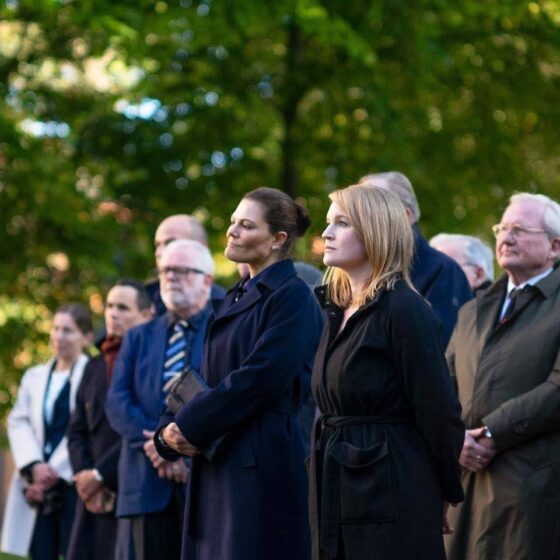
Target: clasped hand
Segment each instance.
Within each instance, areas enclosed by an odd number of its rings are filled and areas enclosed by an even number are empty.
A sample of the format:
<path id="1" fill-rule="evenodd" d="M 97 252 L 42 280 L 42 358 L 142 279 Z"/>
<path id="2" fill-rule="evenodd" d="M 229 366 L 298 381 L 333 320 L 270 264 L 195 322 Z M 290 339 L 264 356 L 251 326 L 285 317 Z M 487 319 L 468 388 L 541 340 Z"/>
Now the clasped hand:
<path id="1" fill-rule="evenodd" d="M 89 500 L 103 487 L 103 483 L 95 478 L 94 469 L 83 469 L 74 476 L 76 490 L 80 498 L 83 502 L 87 502 Z"/>
<path id="2" fill-rule="evenodd" d="M 481 427 L 476 429 L 466 430 L 463 448 L 459 460 L 461 465 L 467 469 L 475 473 L 487 468 L 497 453 L 494 443 L 492 439 L 484 436 L 485 428 Z"/>
<path id="3" fill-rule="evenodd" d="M 187 481 L 188 473 L 187 467 L 182 459 L 172 462 L 167 461 L 160 456 L 157 451 L 154 444 L 153 439 L 155 433 L 154 431 L 144 430 L 143 434 L 147 439 L 143 446 L 145 454 L 151 462 L 153 467 L 157 470 L 159 477 L 171 480 L 177 483 L 184 483 Z"/>
<path id="4" fill-rule="evenodd" d="M 48 463 L 36 463 L 32 468 L 31 473 L 32 483 L 28 485 L 25 491 L 25 495 L 27 500 L 34 503 L 43 503 L 45 492 L 57 482 L 59 478 L 58 474 Z"/>
<path id="5" fill-rule="evenodd" d="M 166 426 L 163 431 L 162 436 L 168 446 L 180 454 L 192 457 L 193 456 L 199 453 L 199 450 L 195 447 L 184 437 L 176 423 L 173 422 Z"/>

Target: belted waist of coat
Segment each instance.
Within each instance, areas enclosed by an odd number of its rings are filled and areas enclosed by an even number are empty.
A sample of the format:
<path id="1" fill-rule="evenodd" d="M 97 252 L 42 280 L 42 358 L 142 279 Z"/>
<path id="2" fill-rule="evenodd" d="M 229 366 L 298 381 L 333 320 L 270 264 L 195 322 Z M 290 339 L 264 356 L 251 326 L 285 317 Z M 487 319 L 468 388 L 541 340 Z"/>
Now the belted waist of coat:
<path id="1" fill-rule="evenodd" d="M 320 556 L 319 549 L 323 550 L 333 557 L 337 555 L 340 520 L 340 479 L 339 472 L 340 464 L 353 461 L 352 453 L 342 440 L 342 428 L 350 426 L 364 425 L 415 425 L 411 418 L 387 415 L 371 416 L 346 416 L 324 415 L 316 419 L 312 433 L 312 445 L 310 463 L 310 491 L 309 495 L 310 505 L 310 517 L 313 546 L 313 560 L 318 560 Z M 323 451 L 322 477 L 318 477 L 317 452 Z M 320 505 L 320 510 L 318 501 L 319 491 L 321 496 Z M 317 488 L 320 479 L 322 488 Z"/>

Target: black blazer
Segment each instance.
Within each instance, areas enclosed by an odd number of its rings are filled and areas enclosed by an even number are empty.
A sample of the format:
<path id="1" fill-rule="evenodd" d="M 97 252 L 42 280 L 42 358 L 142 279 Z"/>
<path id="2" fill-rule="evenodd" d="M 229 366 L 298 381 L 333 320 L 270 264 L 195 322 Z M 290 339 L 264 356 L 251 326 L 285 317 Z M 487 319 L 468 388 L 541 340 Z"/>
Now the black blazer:
<path id="1" fill-rule="evenodd" d="M 77 394 L 75 408 L 69 424 L 67 433 L 69 454 L 73 472 L 76 473 L 84 469 L 97 468 L 104 479 L 104 484 L 115 492 L 117 488 L 117 468 L 121 441 L 119 436 L 109 425 L 105 412 L 105 401 L 108 388 L 106 373 L 106 368 L 103 356 L 99 355 L 89 361 L 85 369 L 81 384 Z"/>

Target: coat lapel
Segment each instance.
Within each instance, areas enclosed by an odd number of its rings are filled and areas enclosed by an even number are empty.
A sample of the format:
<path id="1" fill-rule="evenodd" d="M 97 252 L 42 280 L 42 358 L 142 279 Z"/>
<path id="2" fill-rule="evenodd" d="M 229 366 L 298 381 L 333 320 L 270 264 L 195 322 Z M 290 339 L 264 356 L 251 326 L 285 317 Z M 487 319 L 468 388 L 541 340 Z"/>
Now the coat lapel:
<path id="1" fill-rule="evenodd" d="M 148 382 L 155 390 L 154 394 L 161 395 L 163 390 L 163 365 L 167 342 L 166 338 L 167 330 L 167 315 L 165 314 L 158 318 L 152 325 L 152 329 L 148 336 L 149 343 L 149 372 L 147 372 Z"/>
<path id="2" fill-rule="evenodd" d="M 32 412 L 32 414 L 36 419 L 34 428 L 37 435 L 37 438 L 42 450 L 44 443 L 45 432 L 44 417 L 44 403 L 46 392 L 49 373 L 54 364 L 54 358 L 52 358 L 42 367 L 41 376 L 41 382 L 36 385 L 36 391 L 37 399 L 35 408 Z"/>
<path id="3" fill-rule="evenodd" d="M 538 288 L 531 286 L 527 286 L 522 289 L 517 298 L 513 313 L 509 318 L 508 321 L 503 324 L 497 324 L 495 331 L 497 331 L 500 329 L 505 328 L 513 322 L 523 311 L 527 306 L 535 297 L 539 292 Z"/>
<path id="4" fill-rule="evenodd" d="M 262 294 L 258 286 L 252 286 L 237 302 L 233 302 L 234 294 L 228 294 L 227 299 L 231 299 L 233 303 L 229 306 L 225 305 L 223 314 L 217 313 L 216 320 L 220 320 L 224 318 L 234 316 L 242 312 L 255 305 L 261 298 Z"/>
<path id="5" fill-rule="evenodd" d="M 89 360 L 88 356 L 84 354 L 80 354 L 76 362 L 70 383 L 70 411 L 72 412 L 75 407 L 76 395 L 80 386 L 82 379 L 84 371 L 86 365 Z"/>
<path id="6" fill-rule="evenodd" d="M 483 293 L 477 296 L 477 313 L 478 355 L 480 355 L 486 343 L 493 333 L 495 329 L 499 314 L 503 301 L 507 284 L 507 276 L 503 275 L 496 283 Z"/>
<path id="7" fill-rule="evenodd" d="M 477 299 L 477 324 L 479 345 L 478 350 L 480 354 L 484 346 L 493 334 L 500 331 L 504 328 L 508 328 L 532 301 L 538 296 L 548 298 L 556 288 L 560 274 L 560 267 L 557 266 L 555 270 L 535 285 L 529 285 L 524 288 L 518 296 L 515 309 L 509 320 L 502 325 L 498 324 L 498 315 L 501 309 L 506 290 L 508 277 L 504 275 L 492 286 Z"/>
<path id="8" fill-rule="evenodd" d="M 251 283 L 247 292 L 235 303 L 234 298 L 241 284 L 246 278 L 237 283 L 234 287 L 229 290 L 223 302 L 216 314 L 216 321 L 229 317 L 237 315 L 245 311 L 256 304 L 262 297 L 264 290 L 275 290 L 282 284 L 291 278 L 297 276 L 292 261 L 289 259 L 285 259 L 271 265 L 262 272 L 255 278 L 256 284 Z"/>

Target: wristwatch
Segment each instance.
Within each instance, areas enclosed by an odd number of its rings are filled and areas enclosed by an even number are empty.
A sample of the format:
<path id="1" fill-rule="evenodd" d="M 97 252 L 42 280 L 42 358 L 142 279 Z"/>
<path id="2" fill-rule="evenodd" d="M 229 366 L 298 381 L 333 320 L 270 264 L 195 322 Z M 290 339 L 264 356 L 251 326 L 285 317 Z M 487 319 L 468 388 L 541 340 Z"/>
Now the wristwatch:
<path id="1" fill-rule="evenodd" d="M 491 432 L 489 428 L 487 426 L 483 426 L 484 430 L 483 435 L 485 436 L 483 437 L 491 438 L 493 437 Z"/>
<path id="2" fill-rule="evenodd" d="M 170 449 L 170 447 L 165 440 L 163 436 L 163 434 L 164 428 L 158 432 L 157 437 L 158 443 L 165 449 Z"/>
<path id="3" fill-rule="evenodd" d="M 97 470 L 99 469 L 94 468 L 93 470 L 92 468 L 92 473 L 96 481 L 101 482 L 105 481 L 104 480 L 103 477 L 99 471 Z"/>

